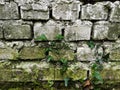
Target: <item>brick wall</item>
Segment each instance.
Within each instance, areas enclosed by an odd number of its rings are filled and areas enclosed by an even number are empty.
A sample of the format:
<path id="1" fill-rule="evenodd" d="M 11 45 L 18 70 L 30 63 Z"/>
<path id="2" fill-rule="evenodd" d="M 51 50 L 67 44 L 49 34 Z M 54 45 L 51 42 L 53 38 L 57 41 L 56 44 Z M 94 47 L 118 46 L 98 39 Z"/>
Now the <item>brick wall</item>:
<path id="1" fill-rule="evenodd" d="M 33 87 L 32 85 L 26 86 L 19 88 L 20 85 L 12 84 L 13 83 L 20 83 L 39 82 L 44 84 L 44 81 L 50 81 L 48 80 L 58 81 L 62 81 L 65 79 L 61 76 L 60 71 L 61 66 L 58 64 L 60 58 L 63 57 L 67 59 L 69 63 L 68 69 L 65 75 L 73 79 L 73 81 L 78 80 L 82 78 L 87 78 L 87 70 L 91 71 L 90 67 L 91 63 L 95 61 L 98 56 L 95 55 L 96 49 L 95 46 L 92 50 L 86 42 L 93 41 L 96 45 L 100 45 L 97 51 L 103 55 L 109 54 L 109 62 L 102 62 L 104 68 L 101 72 L 101 75 L 108 84 L 112 84 L 114 87 L 110 86 L 114 90 L 115 84 L 119 86 L 120 80 L 120 2 L 118 1 L 113 2 L 107 1 L 101 2 L 97 2 L 94 4 L 84 4 L 78 0 L 0 0 L 0 84 L 0 90 L 3 90 L 3 87 L 7 89 L 4 90 L 47 90 L 37 87 Z M 46 55 L 46 50 L 48 44 L 52 41 L 59 43 L 61 42 L 56 40 L 56 35 L 60 35 L 64 36 L 65 42 L 70 46 L 70 50 L 65 48 L 59 50 L 59 56 L 54 52 L 49 51 Z M 56 63 L 52 64 L 48 62 L 46 57 L 50 55 L 54 58 L 55 62 Z M 38 39 L 40 35 L 45 35 L 48 39 L 45 41 Z M 65 87 L 61 89 L 55 88 L 55 90 L 67 90 Z M 74 90 L 74 88 L 67 88 L 70 90 Z M 15 88 L 10 87 L 10 86 L 16 87 Z M 119 88 L 115 90 L 119 90 Z"/>

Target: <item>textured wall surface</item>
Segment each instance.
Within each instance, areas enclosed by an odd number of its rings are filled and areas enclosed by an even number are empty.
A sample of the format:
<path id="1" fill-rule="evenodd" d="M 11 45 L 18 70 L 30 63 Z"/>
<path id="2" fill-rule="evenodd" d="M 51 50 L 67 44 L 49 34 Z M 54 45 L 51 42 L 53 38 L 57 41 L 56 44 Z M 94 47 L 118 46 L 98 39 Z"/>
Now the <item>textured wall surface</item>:
<path id="1" fill-rule="evenodd" d="M 7 89 L 8 86 L 14 85 L 16 84 L 7 84 L 10 83 L 22 83 L 33 82 L 37 81 L 42 83 L 44 81 L 51 80 L 58 81 L 64 80 L 60 73 L 61 66 L 57 63 L 61 56 L 62 57 L 66 58 L 70 63 L 65 75 L 73 79 L 74 80 L 78 80 L 82 78 L 87 78 L 87 71 L 90 70 L 90 64 L 96 60 L 97 56 L 95 55 L 96 47 L 92 49 L 88 46 L 87 41 L 94 41 L 95 44 L 100 46 L 98 49 L 98 53 L 105 55 L 109 53 L 109 62 L 103 62 L 104 69 L 102 70 L 101 75 L 106 82 L 113 85 L 120 83 L 120 2 L 118 1 L 112 2 L 108 1 L 102 2 L 97 2 L 94 4 L 84 4 L 78 0 L 0 0 L 0 88 L 6 88 L 5 90 L 48 90 L 37 87 L 32 87 L 32 85 L 18 88 L 13 88 Z M 56 38 L 55 38 L 57 34 L 64 36 L 65 41 L 71 46 L 69 50 L 65 48 L 60 50 L 58 55 L 54 52 L 48 52 L 46 55 L 46 48 L 50 41 L 55 41 L 56 43 Z M 53 57 L 56 63 L 52 64 L 48 62 L 46 57 L 50 55 Z M 43 41 L 37 38 L 43 34 L 47 37 L 48 41 Z M 57 89 L 57 88 L 53 90 L 74 90 L 73 88 Z M 109 90 L 120 90 L 120 87 L 116 88 L 112 87 L 114 88 Z"/>

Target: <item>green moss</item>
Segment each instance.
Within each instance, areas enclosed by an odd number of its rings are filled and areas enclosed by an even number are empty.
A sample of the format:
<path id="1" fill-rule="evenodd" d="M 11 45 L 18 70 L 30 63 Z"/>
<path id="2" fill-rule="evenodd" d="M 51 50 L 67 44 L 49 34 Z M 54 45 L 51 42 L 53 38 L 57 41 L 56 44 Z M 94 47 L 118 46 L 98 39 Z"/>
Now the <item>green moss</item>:
<path id="1" fill-rule="evenodd" d="M 120 30 L 118 29 L 120 29 L 119 24 L 111 24 L 108 32 L 108 39 L 113 40 L 119 39 L 118 38 L 120 34 Z"/>
<path id="2" fill-rule="evenodd" d="M 45 48 L 33 47 L 24 47 L 20 52 L 19 58 L 22 59 L 41 59 L 45 58 Z"/>
<path id="3" fill-rule="evenodd" d="M 79 63 L 70 64 L 67 70 L 64 74 L 65 75 L 61 75 L 61 71 L 59 70 L 61 70 L 61 66 L 59 66 L 55 67 L 55 80 L 65 80 L 63 79 L 67 77 L 72 79 L 73 80 L 78 80 L 86 78 L 86 73 L 87 71 L 85 67 L 82 67 L 84 66 L 82 65 L 87 66 L 83 64 L 78 62 Z"/>
<path id="4" fill-rule="evenodd" d="M 111 70 L 105 70 L 105 69 L 101 72 L 101 76 L 102 76 L 104 80 L 109 80 L 109 83 L 114 81 L 114 84 L 120 81 L 120 70 L 115 70 L 109 69 Z"/>
<path id="5" fill-rule="evenodd" d="M 76 69 L 72 70 L 68 69 L 66 73 L 69 78 L 72 78 L 72 80 L 78 80 L 86 78 L 86 70 L 83 70 L 79 68 L 80 69 Z"/>
<path id="6" fill-rule="evenodd" d="M 7 89 L 10 90 L 24 90 L 21 88 L 9 88 L 11 89 Z"/>
<path id="7" fill-rule="evenodd" d="M 60 60 L 62 58 L 66 59 L 67 60 L 74 60 L 75 54 L 72 50 L 65 50 L 62 49 L 58 50 L 56 51 L 58 52 L 52 51 L 48 54 L 51 56 L 52 56 L 55 61 Z"/>
<path id="8" fill-rule="evenodd" d="M 113 50 L 112 50 L 110 54 L 110 59 L 113 60 L 120 60 L 120 48 L 118 48 Z"/>

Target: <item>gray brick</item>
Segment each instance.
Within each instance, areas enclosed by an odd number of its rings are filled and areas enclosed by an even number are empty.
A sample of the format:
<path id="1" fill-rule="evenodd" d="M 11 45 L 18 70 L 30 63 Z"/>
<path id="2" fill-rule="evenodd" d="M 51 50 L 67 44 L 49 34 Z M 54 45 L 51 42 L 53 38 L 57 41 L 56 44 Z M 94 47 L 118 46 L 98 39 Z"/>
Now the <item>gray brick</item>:
<path id="1" fill-rule="evenodd" d="M 100 22 L 96 22 L 94 26 L 93 37 L 93 39 L 98 40 L 102 40 L 106 39 L 111 40 L 117 40 L 118 39 L 120 34 L 120 29 L 119 31 L 120 27 L 119 23 L 111 23 L 107 21 L 98 21 Z"/>
<path id="2" fill-rule="evenodd" d="M 78 20 L 72 25 L 68 25 L 65 29 L 65 40 L 71 41 L 82 40 L 90 40 L 91 33 L 92 23 L 88 21 L 84 21 Z"/>
<path id="3" fill-rule="evenodd" d="M 29 4 L 29 1 L 25 3 L 24 1 L 23 4 L 22 6 L 21 4 L 21 18 L 27 20 L 48 20 L 49 18 L 49 13 L 48 4 L 47 2 L 46 4 L 47 0 L 41 0 L 37 2 L 30 2 Z"/>
<path id="4" fill-rule="evenodd" d="M 19 19 L 19 15 L 18 8 L 17 4 L 13 2 L 9 2 L 11 3 L 1 4 L 0 5 L 0 19 Z"/>
<path id="5" fill-rule="evenodd" d="M 106 8 L 104 4 L 103 4 L 98 3 L 93 5 L 91 4 L 83 5 L 82 8 L 81 15 L 81 19 L 94 20 L 106 20 L 108 16 L 108 8 Z"/>
<path id="6" fill-rule="evenodd" d="M 69 1 L 61 0 L 57 2 L 53 5 L 52 10 L 53 10 L 52 15 L 55 19 L 59 19 L 60 21 L 60 19 L 65 20 L 74 20 L 78 18 L 79 16 L 80 6 L 80 2 L 76 1 L 77 0 L 71 1 Z"/>
<path id="7" fill-rule="evenodd" d="M 34 37 L 36 41 L 41 41 L 39 38 L 40 36 L 44 34 L 47 38 L 49 40 L 57 40 L 55 38 L 57 35 L 62 33 L 61 30 L 61 24 L 59 24 L 52 20 L 48 21 L 47 23 L 43 24 L 39 22 L 35 23 L 34 28 L 34 36 L 36 37 Z"/>
<path id="8" fill-rule="evenodd" d="M 0 59 L 3 60 L 9 60 L 7 59 L 12 60 L 16 60 L 18 57 L 18 51 L 14 49 L 10 48 L 0 48 Z"/>
<path id="9" fill-rule="evenodd" d="M 5 24 L 4 29 L 4 35 L 5 39 L 9 39 L 7 40 L 12 39 L 31 39 L 31 34 L 32 36 L 31 32 L 31 28 L 30 25 L 8 25 L 6 26 Z"/>
<path id="10" fill-rule="evenodd" d="M 113 22 L 120 22 L 120 1 L 118 1 L 114 2 L 114 3 L 111 10 L 110 17 L 110 21 Z"/>

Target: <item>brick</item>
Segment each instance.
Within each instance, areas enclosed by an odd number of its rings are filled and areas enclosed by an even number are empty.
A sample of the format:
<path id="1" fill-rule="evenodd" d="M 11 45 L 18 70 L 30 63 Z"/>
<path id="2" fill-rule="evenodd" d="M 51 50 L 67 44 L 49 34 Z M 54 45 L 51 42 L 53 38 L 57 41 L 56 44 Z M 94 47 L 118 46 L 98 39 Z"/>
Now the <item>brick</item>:
<path id="1" fill-rule="evenodd" d="M 41 1 L 33 2 L 30 1 L 30 4 L 29 1 L 25 3 L 25 1 L 24 1 L 22 6 L 21 4 L 21 18 L 25 20 L 48 20 L 49 18 L 49 11 L 48 6 L 47 2 L 46 4 L 47 0 L 39 0 Z M 20 2 L 18 1 L 17 1 L 18 3 Z"/>
<path id="2" fill-rule="evenodd" d="M 75 0 L 70 1 L 60 0 L 61 1 L 57 1 L 54 5 L 53 3 L 52 12 L 53 10 L 52 15 L 53 17 L 58 20 L 58 19 L 61 20 L 59 19 L 66 20 L 74 20 L 78 18 L 79 17 L 80 7 L 80 2 Z"/>
<path id="3" fill-rule="evenodd" d="M 0 5 L 0 19 L 6 19 L 4 20 L 9 19 L 19 19 L 19 15 L 18 8 L 17 4 L 14 2 L 9 2 L 11 3 L 1 4 Z"/>
<path id="4" fill-rule="evenodd" d="M 30 10 L 32 11 L 27 10 L 29 11 L 25 10 L 23 10 L 22 9 L 21 14 L 22 19 L 27 20 L 48 20 L 49 18 L 49 12 L 48 11 L 46 12 L 42 11 L 44 12 L 40 11 L 36 11 Z"/>
<path id="5" fill-rule="evenodd" d="M 66 72 L 62 75 L 61 72 L 62 66 L 56 66 L 55 69 L 55 80 L 65 80 L 63 79 L 67 77 L 70 78 L 74 81 L 75 80 L 85 79 L 87 74 L 88 67 L 87 64 L 84 64 L 80 62 L 76 62 L 78 63 L 70 64 Z"/>
<path id="6" fill-rule="evenodd" d="M 81 19 L 84 19 L 87 20 L 85 19 L 90 20 L 106 20 L 108 16 L 108 8 L 105 7 L 104 3 L 97 3 L 93 5 L 91 4 L 84 5 L 82 6 L 81 15 Z M 106 2 L 105 1 L 105 3 L 106 3 Z M 102 12 L 102 13 L 101 14 L 101 12 Z"/>
<path id="7" fill-rule="evenodd" d="M 61 25 L 52 20 L 49 20 L 48 22 L 44 24 L 40 23 L 35 23 L 34 28 L 34 38 L 36 41 L 40 41 L 42 40 L 38 38 L 42 35 L 45 35 L 46 36 L 48 40 L 56 40 L 56 38 L 54 38 L 58 35 L 61 35 L 62 34 L 61 29 Z"/>
<path id="8" fill-rule="evenodd" d="M 98 46 L 98 45 L 100 45 L 99 43 L 95 43 L 95 46 L 93 48 L 90 48 L 87 43 L 83 43 L 81 44 L 77 47 L 77 54 L 76 55 L 77 55 L 77 59 L 78 61 L 90 61 L 93 62 L 94 60 L 98 59 L 98 58 L 101 59 L 103 54 L 103 48 L 101 46 Z M 97 55 L 96 52 L 97 52 Z M 97 47 L 98 46 L 98 47 Z M 98 55 L 99 54 L 99 55 Z"/>
<path id="9" fill-rule="evenodd" d="M 31 29 L 30 25 L 5 25 L 4 29 L 4 33 L 5 39 L 9 40 L 12 39 L 17 39 L 15 40 L 20 39 L 31 39 L 32 36 L 30 35 L 32 35 L 31 30 Z"/>
<path id="10" fill-rule="evenodd" d="M 108 82 L 109 84 L 111 80 L 112 83 L 112 80 L 114 84 L 115 83 L 119 82 L 120 78 L 120 63 L 118 62 L 110 62 L 108 63 L 104 63 L 103 65 L 103 69 L 100 73 L 101 75 L 104 80 L 109 80 Z"/>
<path id="11" fill-rule="evenodd" d="M 49 54 L 49 55 L 53 57 L 54 61 L 59 61 L 61 59 L 71 60 L 69 61 L 74 60 L 75 56 L 75 55 L 74 51 L 65 49 L 61 49 L 59 50 L 57 51 L 59 52 L 54 51 L 50 51 Z"/>
<path id="12" fill-rule="evenodd" d="M 87 46 L 89 45 L 84 45 L 82 46 L 77 48 L 77 60 L 84 61 L 91 61 L 95 60 L 95 55 L 94 50 L 90 50 L 92 49 Z"/>
<path id="13" fill-rule="evenodd" d="M 27 59 L 32 59 L 30 60 L 34 59 L 32 60 L 37 59 L 41 59 L 45 58 L 45 48 L 35 47 L 23 47 L 20 52 L 19 54 L 19 58 L 22 59 L 26 60 Z"/>
<path id="14" fill-rule="evenodd" d="M 11 59 L 9 60 L 16 60 L 18 57 L 18 51 L 14 49 L 10 48 L 0 48 L 0 59 L 2 60 L 6 59 L 5 60 Z"/>
<path id="15" fill-rule="evenodd" d="M 0 82 L 31 82 L 36 83 L 41 81 L 42 80 L 54 80 L 54 66 L 49 64 L 50 63 L 42 62 L 22 62 L 18 63 L 8 62 L 8 64 L 5 60 L 4 62 L 0 62 L 0 73 L 1 77 L 0 78 Z M 9 67 L 6 67 L 7 66 Z"/>
<path id="16" fill-rule="evenodd" d="M 32 37 L 32 32 L 31 27 L 33 24 L 30 20 L 30 22 L 19 20 L 3 20 L 5 21 L 0 21 L 0 32 L 1 30 L 0 35 L 1 33 L 0 37 L 3 38 L 3 34 L 4 34 L 4 38 L 7 40 L 14 40 L 12 39 L 16 40 L 27 39 L 31 39 Z"/>
<path id="17" fill-rule="evenodd" d="M 118 1 L 114 2 L 114 4 L 112 6 L 111 12 L 110 15 L 110 21 L 113 22 L 120 22 L 120 1 Z"/>
<path id="18" fill-rule="evenodd" d="M 107 21 L 98 21 L 100 22 L 96 22 L 94 26 L 93 37 L 93 39 L 98 40 L 105 40 L 103 39 L 112 40 L 117 40 L 119 37 L 120 33 L 119 29 L 120 29 L 119 23 L 111 23 Z"/>
<path id="19" fill-rule="evenodd" d="M 119 61 L 120 59 L 120 45 L 119 47 L 120 42 L 115 42 L 117 43 L 104 43 L 105 53 L 105 54 L 109 54 L 107 53 L 111 54 L 109 55 L 109 59 L 113 61 Z"/>
<path id="20" fill-rule="evenodd" d="M 90 40 L 91 33 L 92 23 L 88 21 L 75 20 L 77 21 L 72 25 L 68 25 L 65 29 L 65 40 L 70 41 L 84 40 Z"/>

